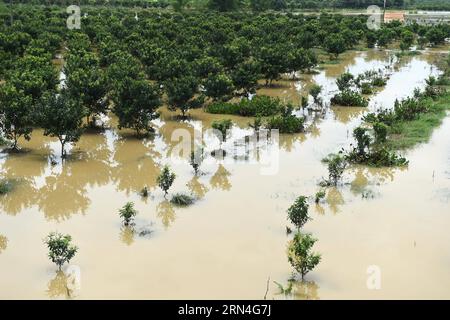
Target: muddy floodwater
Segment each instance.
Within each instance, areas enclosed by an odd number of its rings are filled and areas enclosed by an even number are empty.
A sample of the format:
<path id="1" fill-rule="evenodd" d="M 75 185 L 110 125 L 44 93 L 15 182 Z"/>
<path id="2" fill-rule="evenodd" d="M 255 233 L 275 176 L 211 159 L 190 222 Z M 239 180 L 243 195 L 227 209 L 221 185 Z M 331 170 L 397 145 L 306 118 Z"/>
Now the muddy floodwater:
<path id="1" fill-rule="evenodd" d="M 116 130 L 114 117 L 109 120 L 104 131 L 86 132 L 71 151 L 71 157 L 61 164 L 59 141 L 43 136 L 40 130 L 34 130 L 31 141 L 19 141 L 25 152 L 17 154 L 0 153 L 1 176 L 17 179 L 17 187 L 10 193 L 0 197 L 0 298 L 167 299 L 263 298 L 268 284 L 267 299 L 315 299 L 450 298 L 450 117 L 445 118 L 442 125 L 435 130 L 430 141 L 404 153 L 411 162 L 407 168 L 372 169 L 355 165 L 346 171 L 343 185 L 327 191 L 324 203 L 310 206 L 312 219 L 303 228 L 318 238 L 314 251 L 322 253 L 322 262 L 306 277 L 307 282 L 296 282 L 291 296 L 280 295 L 274 281 L 286 285 L 292 273 L 286 254 L 288 224 L 286 210 L 299 195 L 314 195 L 319 189 L 318 182 L 327 175 L 327 168 L 321 161 L 326 155 L 352 143 L 351 133 L 365 112 L 382 107 L 392 107 L 395 99 L 411 95 L 415 87 L 423 87 L 425 79 L 440 72 L 435 63 L 440 53 L 433 52 L 397 59 L 389 52 L 370 51 L 344 53 L 339 64 L 326 65 L 314 74 L 302 75 L 296 80 L 280 80 L 273 87 L 261 89 L 259 93 L 278 97 L 298 104 L 301 96 L 314 82 L 322 85 L 325 105 L 336 90 L 335 78 L 347 69 L 354 74 L 381 68 L 391 75 L 387 85 L 372 95 L 368 108 L 329 107 L 323 112 L 308 115 L 309 130 L 305 134 L 281 135 L 278 144 L 268 141 L 258 153 L 246 150 L 243 137 L 253 133 L 248 124 L 252 119 L 230 116 L 235 124 L 231 134 L 222 147 L 228 154 L 222 161 L 209 157 L 201 167 L 202 174 L 195 178 L 185 155 L 177 154 L 179 142 L 171 139 L 173 131 L 180 128 L 204 133 L 207 149 L 212 150 L 220 145 L 207 130 L 213 120 L 226 117 L 192 110 L 189 120 L 181 121 L 164 108 L 160 119 L 154 122 L 158 133 L 153 137 L 138 141 L 130 132 Z M 43 239 L 51 230 L 71 234 L 79 251 L 66 271 L 58 272 L 48 259 Z M 186 208 L 173 207 L 156 186 L 155 178 L 164 164 L 170 164 L 177 176 L 170 193 L 191 192 L 200 198 L 195 204 Z M 117 211 L 128 201 L 133 201 L 139 213 L 133 230 L 122 227 Z M 269 151 L 276 153 L 278 161 L 276 174 L 261 174 L 261 170 L 269 165 L 263 161 Z M 380 278 L 378 290 L 369 285 L 375 269 Z M 150 188 L 150 196 L 145 199 L 138 194 L 145 185 Z M 76 280 L 67 274 L 76 274 Z"/>

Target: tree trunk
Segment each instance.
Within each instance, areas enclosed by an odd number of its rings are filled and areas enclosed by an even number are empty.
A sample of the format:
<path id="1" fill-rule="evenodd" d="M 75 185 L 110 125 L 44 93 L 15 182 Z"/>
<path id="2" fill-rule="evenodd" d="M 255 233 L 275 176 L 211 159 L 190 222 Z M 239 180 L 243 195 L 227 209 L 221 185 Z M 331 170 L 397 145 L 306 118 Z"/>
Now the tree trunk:
<path id="1" fill-rule="evenodd" d="M 65 159 L 66 156 L 64 148 L 65 144 L 65 141 L 61 140 L 60 139 L 61 145 L 61 158 L 64 159 Z"/>
<path id="2" fill-rule="evenodd" d="M 15 133 L 14 137 L 14 141 L 13 144 L 12 149 L 16 151 L 18 149 L 17 146 L 18 142 L 17 141 L 17 137 Z"/>

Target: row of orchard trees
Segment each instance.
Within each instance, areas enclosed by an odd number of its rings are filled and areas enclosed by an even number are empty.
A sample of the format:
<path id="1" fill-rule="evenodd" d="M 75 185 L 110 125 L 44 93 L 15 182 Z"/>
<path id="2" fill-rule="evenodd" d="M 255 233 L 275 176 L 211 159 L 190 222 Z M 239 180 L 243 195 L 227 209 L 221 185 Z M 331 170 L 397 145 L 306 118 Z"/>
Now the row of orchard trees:
<path id="1" fill-rule="evenodd" d="M 19 137 L 29 138 L 34 127 L 42 127 L 46 135 L 57 137 L 61 143 L 63 157 L 65 143 L 78 141 L 83 125 L 95 125 L 97 116 L 112 111 L 118 116 L 119 128 L 131 128 L 139 135 L 152 131 L 150 121 L 157 117 L 157 108 L 165 103 L 173 110 L 180 110 L 184 116 L 189 109 L 200 107 L 212 101 L 222 101 L 256 92 L 262 78 L 267 86 L 287 73 L 292 76 L 313 69 L 319 62 L 319 52 L 326 51 L 335 57 L 358 44 L 386 46 L 397 39 L 404 42 L 404 47 L 424 37 L 434 44 L 442 42 L 450 33 L 449 26 L 425 27 L 415 25 L 407 27 L 392 22 L 376 32 L 367 29 L 364 17 L 348 17 L 336 15 L 302 16 L 271 14 L 250 15 L 241 13 L 223 14 L 212 12 L 173 13 L 169 12 L 139 11 L 139 15 L 128 9 L 101 8 L 87 9 L 81 23 L 81 30 L 68 30 L 65 26 L 67 15 L 63 10 L 56 8 L 13 7 L 12 17 L 1 12 L 0 55 L 2 61 L 0 68 L 0 99 L 1 131 L 16 150 Z M 57 70 L 51 62 L 56 52 L 62 49 L 65 59 L 63 69 L 67 78 L 63 86 L 58 86 Z"/>

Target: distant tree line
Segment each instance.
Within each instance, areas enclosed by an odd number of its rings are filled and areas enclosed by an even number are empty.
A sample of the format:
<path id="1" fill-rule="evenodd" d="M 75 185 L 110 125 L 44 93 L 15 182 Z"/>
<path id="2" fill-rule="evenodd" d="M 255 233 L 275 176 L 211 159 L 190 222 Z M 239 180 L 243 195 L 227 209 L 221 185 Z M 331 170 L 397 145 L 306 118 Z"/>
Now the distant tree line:
<path id="1" fill-rule="evenodd" d="M 7 4 L 19 4 L 48 5 L 67 6 L 73 4 L 87 6 L 111 6 L 137 8 L 172 8 L 177 11 L 187 8 L 194 9 L 209 9 L 221 11 L 246 10 L 258 11 L 274 10 L 276 11 L 306 9 L 310 10 L 329 9 L 365 9 L 372 5 L 378 5 L 381 9 L 384 5 L 384 0 L 73 0 L 2 0 Z M 450 10 L 450 3 L 446 0 L 386 0 L 386 8 L 391 9 L 410 9 L 433 10 Z"/>

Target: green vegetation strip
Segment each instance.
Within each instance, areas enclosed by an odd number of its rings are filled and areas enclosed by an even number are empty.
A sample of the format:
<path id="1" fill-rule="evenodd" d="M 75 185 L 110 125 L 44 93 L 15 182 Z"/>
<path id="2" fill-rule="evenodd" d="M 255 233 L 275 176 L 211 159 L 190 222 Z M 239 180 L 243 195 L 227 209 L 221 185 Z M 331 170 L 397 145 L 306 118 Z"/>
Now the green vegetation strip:
<path id="1" fill-rule="evenodd" d="M 434 129 L 440 125 L 450 109 L 450 93 L 448 92 L 438 98 L 430 104 L 428 112 L 420 115 L 417 119 L 400 123 L 390 129 L 389 139 L 386 143 L 391 149 L 405 149 L 413 147 L 417 144 L 429 141 Z"/>

